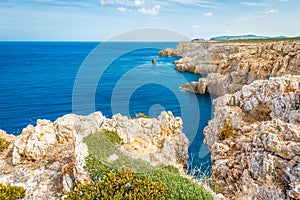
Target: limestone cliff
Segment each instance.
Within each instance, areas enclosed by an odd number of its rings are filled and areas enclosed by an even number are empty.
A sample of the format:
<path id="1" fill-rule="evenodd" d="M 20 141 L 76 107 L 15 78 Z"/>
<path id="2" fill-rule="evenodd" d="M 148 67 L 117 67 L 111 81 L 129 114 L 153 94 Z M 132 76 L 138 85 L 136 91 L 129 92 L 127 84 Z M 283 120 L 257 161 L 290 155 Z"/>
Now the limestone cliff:
<path id="1" fill-rule="evenodd" d="M 218 95 L 222 95 L 239 91 L 244 85 L 249 84 L 256 80 L 262 80 L 267 79 L 270 77 L 278 77 L 286 74 L 299 75 L 300 73 L 300 41 L 263 42 L 265 43 L 245 42 L 246 43 L 237 42 L 222 42 L 202 41 L 200 42 L 182 42 L 174 49 L 168 49 L 160 51 L 160 55 L 165 56 L 182 56 L 180 60 L 174 62 L 178 71 L 187 71 L 200 74 L 207 74 L 206 78 L 199 79 L 199 81 L 191 83 L 191 87 L 184 86 L 183 88 L 189 88 L 186 90 L 193 90 L 194 92 L 203 94 L 207 92 Z"/>
<path id="2" fill-rule="evenodd" d="M 81 183 L 87 182 L 89 178 L 87 173 L 84 168 L 85 164 L 85 158 L 89 154 L 87 146 L 82 139 L 90 134 L 102 131 L 104 129 L 115 130 L 123 140 L 123 144 L 119 147 L 121 151 L 132 157 L 142 159 L 149 162 L 154 165 L 159 164 L 172 165 L 183 169 L 187 167 L 188 151 L 188 140 L 182 132 L 182 121 L 179 117 L 174 117 L 171 112 L 162 112 L 160 116 L 156 119 L 147 119 L 143 118 L 133 119 L 118 114 L 109 119 L 105 117 L 99 111 L 87 116 L 80 116 L 73 114 L 66 115 L 58 119 L 54 122 L 47 120 L 38 120 L 36 126 L 28 125 L 19 136 L 8 135 L 5 131 L 0 130 L 0 137 L 11 143 L 7 150 L 0 152 L 0 183 L 22 186 L 26 189 L 26 199 L 55 199 L 59 197 L 63 191 L 68 191 L 73 187 Z"/>
<path id="3" fill-rule="evenodd" d="M 259 80 L 242 87 L 241 91 L 231 94 L 227 94 L 214 100 L 215 111 L 214 116 L 204 131 L 205 137 L 205 142 L 208 146 L 210 150 L 213 165 L 212 170 L 212 176 L 224 189 L 226 196 L 238 199 L 300 199 L 300 92 L 300 76 L 294 75 L 288 75 L 281 77 L 271 78 L 268 80 Z"/>

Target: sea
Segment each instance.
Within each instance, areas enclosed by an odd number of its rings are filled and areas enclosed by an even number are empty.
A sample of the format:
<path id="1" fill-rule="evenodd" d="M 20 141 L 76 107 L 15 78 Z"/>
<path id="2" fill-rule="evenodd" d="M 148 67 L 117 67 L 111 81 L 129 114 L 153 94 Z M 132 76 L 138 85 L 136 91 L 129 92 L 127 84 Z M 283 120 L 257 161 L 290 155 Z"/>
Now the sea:
<path id="1" fill-rule="evenodd" d="M 173 48 L 177 46 L 177 42 L 24 42 L 20 41 L 16 42 L 5 41 L 0 43 L 0 129 L 18 136 L 28 124 L 36 125 L 36 119 L 47 119 L 54 121 L 59 117 L 71 113 L 86 115 L 96 111 L 101 111 L 104 116 L 109 117 L 117 113 L 134 117 L 140 112 L 151 117 L 156 117 L 163 111 L 170 111 L 176 116 L 182 117 L 184 132 L 190 140 L 189 153 L 190 169 L 199 168 L 205 172 L 209 172 L 211 164 L 209 151 L 203 142 L 204 138 L 203 130 L 213 115 L 212 101 L 214 97 L 209 95 L 198 95 L 181 91 L 180 85 L 193 81 L 197 81 L 202 75 L 185 72 L 181 73 L 176 71 L 173 62 L 180 57 L 163 57 L 158 55 L 159 50 L 169 47 Z M 156 64 L 152 64 L 153 59 L 157 60 Z"/>

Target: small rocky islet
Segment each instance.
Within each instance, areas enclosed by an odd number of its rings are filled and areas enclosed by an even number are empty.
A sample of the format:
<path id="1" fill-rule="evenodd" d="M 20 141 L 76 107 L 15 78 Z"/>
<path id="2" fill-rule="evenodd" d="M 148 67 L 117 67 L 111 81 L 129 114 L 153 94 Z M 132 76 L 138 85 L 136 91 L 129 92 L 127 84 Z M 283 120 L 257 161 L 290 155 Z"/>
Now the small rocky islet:
<path id="1" fill-rule="evenodd" d="M 300 53 L 300 41 L 258 42 L 215 42 L 199 41 L 197 42 L 180 42 L 176 48 L 163 50 L 159 54 L 163 56 L 178 56 L 182 57 L 175 63 L 177 71 L 187 71 L 200 74 L 207 74 L 207 77 L 183 86 L 184 90 L 202 94 L 209 93 L 221 96 L 214 100 L 215 111 L 213 119 L 209 121 L 208 126 L 204 129 L 205 141 L 211 153 L 212 167 L 212 178 L 222 189 L 221 194 L 214 198 L 243 199 L 300 199 Z M 38 120 L 36 126 L 28 125 L 19 136 L 8 134 L 4 131 L 0 131 L 1 142 L 0 163 L 0 183 L 22 187 L 26 190 L 25 199 L 55 199 L 60 198 L 81 184 L 87 184 L 90 180 L 90 176 L 85 167 L 88 158 L 91 152 L 86 138 L 101 132 L 110 131 L 116 133 L 122 142 L 118 145 L 114 153 L 104 158 L 106 162 L 114 166 L 123 156 L 149 163 L 153 167 L 162 165 L 177 167 L 182 175 L 186 173 L 188 158 L 188 140 L 182 131 L 182 120 L 178 117 L 174 117 L 171 112 L 163 112 L 156 118 L 152 119 L 144 117 L 131 118 L 117 114 L 110 119 L 103 116 L 100 111 L 86 116 L 80 116 L 73 114 L 66 115 L 53 122 L 46 120 Z"/>

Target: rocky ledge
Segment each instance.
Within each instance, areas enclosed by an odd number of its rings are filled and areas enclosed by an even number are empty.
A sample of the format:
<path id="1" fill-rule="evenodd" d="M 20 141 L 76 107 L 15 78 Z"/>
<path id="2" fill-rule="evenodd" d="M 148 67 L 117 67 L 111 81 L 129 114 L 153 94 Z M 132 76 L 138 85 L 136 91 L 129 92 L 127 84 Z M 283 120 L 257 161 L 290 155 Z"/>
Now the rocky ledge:
<path id="1" fill-rule="evenodd" d="M 84 170 L 85 163 L 85 159 L 89 154 L 87 146 L 83 141 L 83 138 L 91 134 L 105 130 L 115 130 L 123 142 L 120 147 L 120 151 L 134 158 L 138 158 L 151 163 L 153 165 L 161 164 L 168 165 L 172 165 L 184 170 L 187 166 L 188 154 L 188 140 L 182 131 L 182 118 L 174 117 L 171 112 L 162 112 L 158 118 L 154 119 L 139 118 L 133 119 L 118 114 L 109 119 L 105 117 L 98 111 L 88 116 L 80 116 L 73 114 L 66 115 L 58 119 L 54 122 L 47 120 L 38 120 L 36 126 L 28 125 L 19 136 L 15 136 L 8 134 L 4 131 L 0 130 L 0 137 L 11 144 L 6 149 L 0 152 L 0 183 L 21 186 L 26 189 L 26 195 L 25 199 L 55 199 L 61 196 L 64 191 L 68 191 L 73 187 L 81 183 L 85 183 L 89 180 L 88 173 Z"/>
<path id="2" fill-rule="evenodd" d="M 208 92 L 212 94 L 222 95 L 239 91 L 243 86 L 251 83 L 256 80 L 264 80 L 273 77 L 279 77 L 286 74 L 299 75 L 300 73 L 300 41 L 292 41 L 270 42 L 259 43 L 253 42 L 221 42 L 202 41 L 198 42 L 180 42 L 175 49 L 168 49 L 160 51 L 160 56 L 180 56 L 182 58 L 174 62 L 178 71 L 187 71 L 200 74 L 207 74 L 207 78 L 202 78 L 197 82 L 193 82 L 181 88 L 198 93 L 203 94 Z"/>
<path id="3" fill-rule="evenodd" d="M 205 137 L 205 142 L 209 147 L 213 164 L 212 171 L 212 177 L 224 190 L 225 195 L 231 199 L 300 199 L 300 92 L 300 76 L 294 75 L 287 75 L 282 77 L 271 78 L 268 80 L 259 80 L 242 87 L 241 91 L 231 94 L 227 94 L 214 100 L 215 111 L 214 116 L 204 131 Z"/>

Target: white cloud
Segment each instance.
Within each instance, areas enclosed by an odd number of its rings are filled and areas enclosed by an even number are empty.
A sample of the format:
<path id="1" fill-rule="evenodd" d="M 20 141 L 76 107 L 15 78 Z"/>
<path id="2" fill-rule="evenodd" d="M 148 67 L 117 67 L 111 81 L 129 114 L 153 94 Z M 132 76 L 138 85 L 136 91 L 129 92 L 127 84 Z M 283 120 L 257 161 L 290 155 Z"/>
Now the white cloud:
<path id="1" fill-rule="evenodd" d="M 151 8 L 147 8 L 143 7 L 137 10 L 138 12 L 146 15 L 157 15 L 159 13 L 161 6 L 157 4 L 156 6 L 155 4 L 155 6 Z"/>
<path id="2" fill-rule="evenodd" d="M 274 14 L 279 13 L 279 10 L 273 9 L 270 10 L 265 13 L 270 14 Z"/>
<path id="3" fill-rule="evenodd" d="M 277 0 L 280 2 L 288 2 L 288 0 Z"/>
<path id="4" fill-rule="evenodd" d="M 216 1 L 208 0 L 165 0 L 165 2 L 174 3 L 189 5 L 198 6 L 198 7 L 211 8 L 218 8 L 223 6 L 225 4 L 221 3 L 217 3 Z"/>
<path id="5" fill-rule="evenodd" d="M 134 3 L 136 6 L 139 6 L 145 3 L 144 2 L 143 0 L 135 0 Z"/>
<path id="6" fill-rule="evenodd" d="M 193 25 L 192 27 L 196 29 L 201 27 L 197 24 Z"/>
<path id="7" fill-rule="evenodd" d="M 125 5 L 126 3 L 126 1 L 122 0 L 100 0 L 100 4 L 103 5 L 112 4 L 116 4 Z"/>
<path id="8" fill-rule="evenodd" d="M 118 7 L 117 10 L 121 12 L 125 12 L 129 10 L 128 9 L 124 7 Z"/>
<path id="9" fill-rule="evenodd" d="M 265 3 L 253 2 L 241 2 L 241 4 L 248 6 L 267 6 L 270 4 Z"/>
<path id="10" fill-rule="evenodd" d="M 204 13 L 203 15 L 208 17 L 213 16 L 213 13 L 211 12 L 206 12 L 208 13 Z"/>

